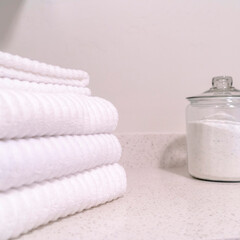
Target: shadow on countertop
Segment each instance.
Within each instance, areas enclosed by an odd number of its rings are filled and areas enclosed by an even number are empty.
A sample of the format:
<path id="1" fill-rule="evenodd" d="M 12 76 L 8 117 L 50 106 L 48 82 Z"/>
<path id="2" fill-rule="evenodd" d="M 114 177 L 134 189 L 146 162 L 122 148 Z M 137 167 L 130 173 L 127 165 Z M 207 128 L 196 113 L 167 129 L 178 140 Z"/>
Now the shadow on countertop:
<path id="1" fill-rule="evenodd" d="M 174 174 L 182 176 L 188 178 L 193 178 L 189 175 L 187 167 L 187 148 L 186 137 L 187 136 L 183 135 L 172 140 L 165 149 L 161 157 L 159 167 L 162 169 Z"/>
<path id="2" fill-rule="evenodd" d="M 160 155 L 159 167 L 164 169 L 169 168 L 177 167 L 181 167 L 187 164 L 187 150 L 186 137 L 185 135 L 182 135 L 175 137 L 173 140 L 168 143 L 163 152 L 161 156 Z"/>
<path id="3" fill-rule="evenodd" d="M 179 167 L 175 167 L 163 169 L 164 170 L 170 172 L 170 173 L 185 177 L 187 178 L 194 179 L 188 172 L 188 170 L 187 165 L 186 165 Z"/>

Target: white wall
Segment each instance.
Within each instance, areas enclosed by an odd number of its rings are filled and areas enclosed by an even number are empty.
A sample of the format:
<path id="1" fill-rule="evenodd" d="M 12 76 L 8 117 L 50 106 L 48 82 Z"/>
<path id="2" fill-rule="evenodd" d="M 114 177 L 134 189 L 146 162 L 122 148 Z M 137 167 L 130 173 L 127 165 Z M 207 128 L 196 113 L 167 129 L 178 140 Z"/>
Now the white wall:
<path id="1" fill-rule="evenodd" d="M 123 0 L 119 1 L 109 0 L 13 0 L 0 0 L 0 50 L 67 67 L 81 68 L 89 72 L 91 77 L 91 85 L 94 95 L 102 96 L 112 101 L 118 108 L 120 115 L 118 132 L 185 132 L 184 112 L 187 102 L 184 97 L 199 93 L 209 88 L 212 75 L 227 74 L 234 76 L 236 86 L 240 88 L 240 0 L 234 0 L 135 0 Z"/>

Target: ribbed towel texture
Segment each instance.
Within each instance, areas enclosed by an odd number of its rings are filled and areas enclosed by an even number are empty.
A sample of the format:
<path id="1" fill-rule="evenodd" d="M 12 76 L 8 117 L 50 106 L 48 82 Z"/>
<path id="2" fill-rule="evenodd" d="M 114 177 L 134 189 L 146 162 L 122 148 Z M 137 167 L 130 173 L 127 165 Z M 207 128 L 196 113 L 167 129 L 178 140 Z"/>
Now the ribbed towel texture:
<path id="1" fill-rule="evenodd" d="M 49 83 L 40 83 L 24 81 L 21 81 L 17 79 L 12 79 L 4 77 L 0 78 L 0 88 L 3 89 L 17 90 L 21 90 L 29 92 L 44 93 L 76 93 L 82 95 L 90 96 L 91 92 L 89 88 L 85 87 L 80 87 L 64 85 L 60 85 Z"/>
<path id="2" fill-rule="evenodd" d="M 5 139 L 29 137 L 52 136 L 62 135 L 85 134 L 110 133 L 114 131 L 117 125 L 118 119 L 117 111 L 111 103 L 101 98 L 95 97 L 80 96 L 76 94 L 49 94 L 24 92 L 0 89 L 0 139 Z"/>
<path id="3" fill-rule="evenodd" d="M 58 76 L 52 77 L 47 76 L 49 75 L 37 75 L 32 73 L 24 72 L 24 70 L 16 70 L 11 68 L 7 68 L 3 66 L 0 65 L 0 77 L 2 78 L 17 79 L 21 81 L 23 81 L 35 83 L 39 83 L 50 84 L 61 85 L 70 86 L 83 87 L 87 86 L 89 82 L 88 75 L 84 73 L 84 75 L 82 75 L 86 78 L 73 79 L 59 78 L 56 77 Z M 0 56 L 1 56 L 1 52 L 0 51 Z M 1 60 L 1 58 L 0 57 L 0 62 Z"/>
<path id="4" fill-rule="evenodd" d="M 115 163 L 119 161 L 121 154 L 121 147 L 119 141 L 114 135 L 108 134 L 97 134 L 99 135 L 79 136 L 64 136 L 40 138 L 31 138 L 15 140 L 0 141 L 0 154 L 1 158 L 0 163 L 0 191 L 6 190 L 13 187 L 19 187 L 23 185 L 65 176 L 102 165 Z"/>
<path id="5" fill-rule="evenodd" d="M 39 226 L 58 219 L 104 203 L 112 200 L 124 194 L 126 187 L 126 178 L 124 169 L 116 163 L 115 165 L 104 166 L 88 171 L 67 177 L 60 178 L 55 180 L 38 184 L 34 184 L 28 187 L 24 187 L 17 189 L 13 189 L 1 194 L 0 195 L 0 240 L 3 240 L 19 236 L 19 235 Z"/>
<path id="6" fill-rule="evenodd" d="M 118 114 L 116 108 L 108 101 L 101 98 L 92 96 L 88 87 L 89 77 L 85 71 L 68 69 L 42 63 L 6 53 L 0 52 L 0 240 L 6 240 L 20 235 L 40 226 L 56 220 L 117 198 L 122 196 L 126 190 L 126 177 L 124 169 L 118 163 L 121 156 L 121 147 L 117 138 L 112 134 L 118 123 Z"/>
<path id="7" fill-rule="evenodd" d="M 33 82 L 50 83 L 67 85 L 83 87 L 87 86 L 89 81 L 89 77 L 87 73 L 81 70 L 76 70 L 63 68 L 43 63 L 25 58 L 16 55 L 12 55 L 8 53 L 0 52 L 0 67 L 1 65 L 0 73 L 1 77 L 11 78 Z"/>

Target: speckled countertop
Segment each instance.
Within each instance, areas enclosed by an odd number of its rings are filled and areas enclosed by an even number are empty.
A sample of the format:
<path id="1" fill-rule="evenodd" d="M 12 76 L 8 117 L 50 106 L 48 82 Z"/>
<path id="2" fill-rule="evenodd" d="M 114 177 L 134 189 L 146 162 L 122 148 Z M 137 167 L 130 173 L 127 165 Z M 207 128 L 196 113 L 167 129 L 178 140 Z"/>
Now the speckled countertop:
<path id="1" fill-rule="evenodd" d="M 215 240 L 226 239 L 240 239 L 240 183 L 222 183 L 202 181 L 191 178 L 188 174 L 184 159 L 184 138 L 178 136 L 177 138 L 182 140 L 176 142 L 176 138 L 172 136 L 158 137 L 152 137 L 133 137 L 120 137 L 124 150 L 126 145 L 131 145 L 124 151 L 122 163 L 125 167 L 128 179 L 128 187 L 127 192 L 124 197 L 109 203 L 60 220 L 37 229 L 17 239 L 22 240 L 35 240 L 50 239 L 67 240 L 86 239 L 91 240 L 124 239 L 151 239 L 184 240 L 211 239 Z M 153 157 L 155 159 L 146 159 L 144 163 L 142 158 L 145 153 L 141 153 L 139 165 L 136 159 L 129 160 L 125 157 L 134 157 L 134 151 L 136 156 L 142 148 L 141 144 L 147 145 L 151 146 Z M 181 158 L 177 162 L 176 150 Z M 162 154 L 166 148 L 168 148 L 168 154 Z M 161 141 L 161 152 L 158 145 Z M 163 158 L 169 157 L 167 162 Z M 168 168 L 162 168 L 163 164 Z M 133 160 L 136 164 L 133 167 Z M 158 163 L 162 161 L 166 164 Z"/>

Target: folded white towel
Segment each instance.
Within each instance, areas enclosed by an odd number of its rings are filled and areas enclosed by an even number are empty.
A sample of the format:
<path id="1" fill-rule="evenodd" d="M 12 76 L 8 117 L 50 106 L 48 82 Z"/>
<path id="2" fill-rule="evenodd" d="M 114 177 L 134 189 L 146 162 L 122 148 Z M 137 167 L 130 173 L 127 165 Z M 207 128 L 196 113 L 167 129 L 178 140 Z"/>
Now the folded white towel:
<path id="1" fill-rule="evenodd" d="M 99 166 L 118 162 L 121 156 L 121 146 L 118 140 L 114 135 L 106 134 L 97 134 L 99 135 L 77 136 L 64 136 L 40 138 L 34 138 L 0 141 L 0 191 L 6 190 L 13 187 L 19 187 L 24 185 L 69 175 Z"/>
<path id="2" fill-rule="evenodd" d="M 51 83 L 54 83 L 58 84 L 60 80 L 60 83 L 64 82 L 64 84 L 69 85 L 70 81 L 68 80 L 75 80 L 82 81 L 81 86 L 85 86 L 88 84 L 89 78 L 88 74 L 85 72 L 81 70 L 76 70 L 63 68 L 56 66 L 51 65 L 32 60 L 15 55 L 12 55 L 8 53 L 0 52 L 0 66 L 7 68 L 13 69 L 13 72 L 8 73 L 11 74 L 3 77 L 7 77 L 12 78 L 11 76 L 17 74 L 14 70 L 18 70 L 24 72 L 52 78 Z M 19 76 L 20 80 L 26 79 L 30 80 L 31 81 L 36 81 L 37 77 L 35 79 L 34 75 L 32 80 L 30 76 L 30 74 L 28 78 L 24 75 L 23 79 Z M 22 74 L 24 73 L 20 73 L 18 74 Z"/>
<path id="3" fill-rule="evenodd" d="M 92 94 L 89 88 L 85 87 L 77 87 L 64 85 L 50 84 L 34 82 L 22 81 L 15 79 L 4 78 L 0 78 L 0 88 L 4 89 L 28 91 L 28 92 L 47 93 L 75 93 L 88 96 Z"/>
<path id="4" fill-rule="evenodd" d="M 115 164 L 101 167 L 72 176 L 54 180 L 55 181 L 47 181 L 40 184 L 34 184 L 28 187 L 23 187 L 19 189 L 13 189 L 3 193 L 0 193 L 0 240 L 6 240 L 10 238 L 16 237 L 50 221 L 54 221 L 58 219 L 81 211 L 117 198 L 123 195 L 126 189 L 126 177 L 124 169 L 119 164 Z"/>
<path id="5" fill-rule="evenodd" d="M 34 74 L 30 72 L 26 72 L 18 70 L 7 68 L 0 65 L 0 78 L 2 78 L 16 79 L 22 82 L 32 82 L 50 84 L 79 87 L 86 87 L 89 83 L 89 77 L 87 74 L 84 79 L 78 80 L 72 79 L 60 78 L 44 76 L 38 74 Z M 1 57 L 1 53 L 0 51 L 0 55 Z"/>
<path id="6" fill-rule="evenodd" d="M 110 133 L 114 131 L 117 125 L 118 119 L 118 114 L 116 108 L 109 102 L 103 99 L 96 97 L 81 96 L 77 94 L 57 94 L 35 93 L 15 91 L 0 89 L 0 139 L 5 139 L 29 137 L 44 136 L 69 135 L 74 135 L 104 133 Z"/>

